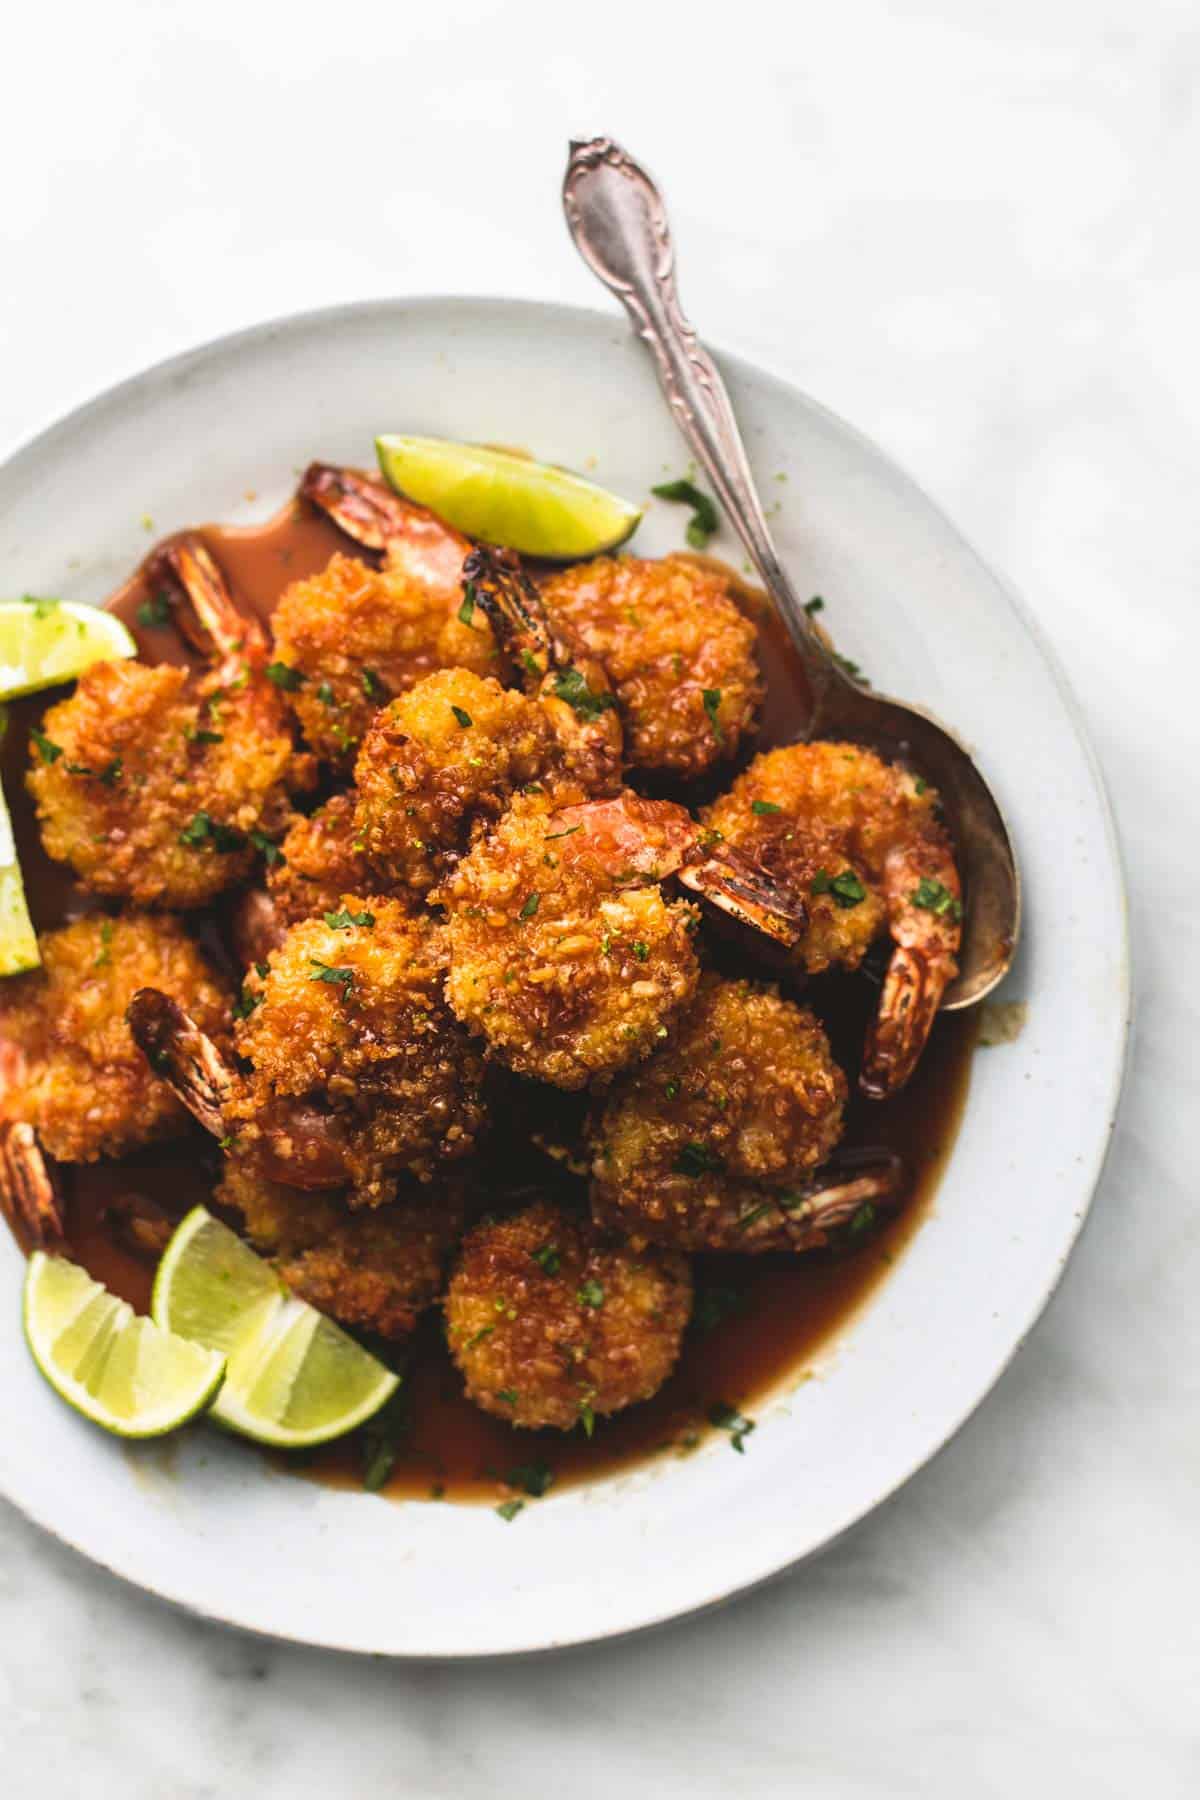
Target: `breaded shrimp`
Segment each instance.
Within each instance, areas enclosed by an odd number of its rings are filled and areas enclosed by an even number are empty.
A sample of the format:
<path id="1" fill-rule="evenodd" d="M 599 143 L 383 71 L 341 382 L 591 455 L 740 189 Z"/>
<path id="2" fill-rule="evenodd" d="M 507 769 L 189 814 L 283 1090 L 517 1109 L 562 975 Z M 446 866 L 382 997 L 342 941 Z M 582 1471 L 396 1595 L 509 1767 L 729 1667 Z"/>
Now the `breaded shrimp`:
<path id="1" fill-rule="evenodd" d="M 248 874 L 262 845 L 281 830 L 290 810 L 289 793 L 312 785 L 312 759 L 296 754 L 291 720 L 277 687 L 268 677 L 266 640 L 255 622 L 239 613 L 212 559 L 198 539 L 181 538 L 150 560 L 154 580 L 183 588 L 189 611 L 176 614 L 191 636 L 212 651 L 216 666 L 199 679 L 178 668 L 123 661 L 97 664 L 82 675 L 72 696 L 49 709 L 32 740 L 28 785 L 36 804 L 46 851 L 54 859 L 70 863 L 85 886 L 97 893 L 175 909 L 201 907 Z"/>
<path id="2" fill-rule="evenodd" d="M 338 911 L 296 924 L 267 959 L 265 976 L 254 968 L 246 978 L 235 1047 L 247 1068 L 234 1070 L 189 1018 L 153 989 L 141 989 L 130 1005 L 135 1038 L 150 1061 L 214 1136 L 235 1139 L 240 1154 L 266 1179 L 305 1189 L 344 1189 L 348 1206 L 376 1206 L 394 1198 L 405 1174 L 425 1181 L 471 1151 L 484 1120 L 481 1058 L 454 1022 L 442 999 L 445 959 L 442 929 L 429 918 L 412 919 L 395 900 L 343 895 Z"/>
<path id="3" fill-rule="evenodd" d="M 287 1187 L 266 1179 L 234 1146 L 215 1196 L 218 1202 L 239 1212 L 253 1246 L 271 1259 L 288 1288 L 320 1310 L 344 1324 L 397 1342 L 409 1338 L 421 1313 L 441 1296 L 446 1259 L 463 1234 L 465 1210 L 458 1186 L 409 1184 L 389 1206 L 351 1213 L 340 1196 Z"/>
<path id="4" fill-rule="evenodd" d="M 296 815 L 280 844 L 278 857 L 270 862 L 265 882 L 281 928 L 338 908 L 342 893 L 373 894 L 384 889 L 376 879 L 363 850 L 355 820 L 355 799 L 352 793 L 335 794 L 310 816 Z"/>
<path id="5" fill-rule="evenodd" d="M 692 940 L 696 911 L 682 900 L 669 900 L 653 879 L 630 871 L 622 849 L 615 860 L 608 842 L 594 844 L 583 820 L 557 820 L 559 811 L 587 799 L 582 789 L 569 786 L 521 793 L 493 832 L 479 842 L 431 898 L 447 909 L 450 968 L 446 991 L 450 1006 L 469 1030 L 486 1038 L 490 1053 L 516 1072 L 568 1089 L 604 1079 L 646 1054 L 666 1037 L 675 1014 L 694 991 L 700 970 Z"/>
<path id="6" fill-rule="evenodd" d="M 821 1196 L 813 1186 L 813 1174 L 824 1165 L 840 1139 L 847 1081 L 833 1060 L 825 1033 L 811 1012 L 780 997 L 775 987 L 706 975 L 670 1046 L 620 1080 L 593 1126 L 592 1214 L 601 1226 L 621 1232 L 636 1243 L 655 1242 L 686 1250 L 754 1251 L 808 1248 L 824 1241 L 832 1222 L 842 1222 L 845 1195 Z M 892 1193 L 896 1170 L 884 1160 L 879 1184 L 855 1194 L 855 1205 Z"/>
<path id="7" fill-rule="evenodd" d="M 24 1122 L 35 1128 L 48 1154 L 63 1162 L 122 1156 L 149 1142 L 179 1133 L 186 1125 L 185 1111 L 148 1067 L 132 1037 L 124 1014 L 133 993 L 152 984 L 186 1006 L 220 1044 L 228 1042 L 231 995 L 178 923 L 168 917 L 130 914 L 114 919 L 94 915 L 40 936 L 41 969 L 0 982 L 0 1119 Z"/>
<path id="8" fill-rule="evenodd" d="M 756 758 L 729 791 L 706 810 L 705 821 L 729 844 L 753 856 L 771 875 L 805 897 L 810 923 L 794 954 L 805 969 L 814 974 L 834 964 L 854 970 L 871 944 L 886 931 L 894 944 L 875 1022 L 868 1036 L 860 1085 L 874 1099 L 896 1092 L 916 1067 L 946 986 L 956 975 L 962 913 L 961 889 L 949 835 L 940 818 L 938 793 L 922 779 L 854 743 L 816 741 L 779 748 Z"/>
<path id="9" fill-rule="evenodd" d="M 272 620 L 277 656 L 290 672 L 288 693 L 308 744 L 330 762 L 348 767 L 378 707 L 441 667 L 467 667 L 482 675 L 495 667 L 496 650 L 487 619 L 481 611 L 468 623 L 459 618 L 461 569 L 471 545 L 431 514 L 404 501 L 379 484 L 353 472 L 312 465 L 301 486 L 301 496 L 324 508 L 354 540 L 385 552 L 381 570 L 353 556 L 336 555 L 322 573 L 292 584 L 280 599 Z"/>
<path id="10" fill-rule="evenodd" d="M 734 758 L 756 725 L 764 690 L 757 659 L 754 625 L 741 614 L 722 575 L 679 556 L 655 560 L 621 556 L 600 558 L 550 575 L 540 587 L 550 617 L 572 632 L 606 671 L 617 698 L 625 735 L 626 757 L 633 768 L 691 780 Z"/>
<path id="11" fill-rule="evenodd" d="M 474 1404 L 518 1427 L 571 1429 L 579 1424 L 590 1434 L 594 1419 L 650 1398 L 663 1384 L 677 1360 L 692 1304 L 692 1277 L 685 1257 L 656 1249 L 637 1251 L 607 1240 L 590 1223 L 542 1199 L 512 1217 L 479 1226 L 466 1238 L 446 1292 L 445 1311 L 448 1344 Z"/>

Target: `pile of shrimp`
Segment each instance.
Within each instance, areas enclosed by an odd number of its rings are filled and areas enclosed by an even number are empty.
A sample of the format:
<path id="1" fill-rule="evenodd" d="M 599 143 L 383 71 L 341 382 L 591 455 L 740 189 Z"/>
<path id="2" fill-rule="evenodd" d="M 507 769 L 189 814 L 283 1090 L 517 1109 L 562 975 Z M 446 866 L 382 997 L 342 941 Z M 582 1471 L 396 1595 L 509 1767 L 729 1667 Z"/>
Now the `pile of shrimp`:
<path id="1" fill-rule="evenodd" d="M 472 1402 L 519 1428 L 583 1429 L 657 1392 L 677 1362 L 690 1318 L 697 1253 L 803 1253 L 835 1240 L 861 1208 L 896 1205 L 905 1183 L 893 1160 L 838 1159 L 850 1083 L 804 990 L 808 980 L 888 959 L 857 1077 L 864 1094 L 886 1100 L 911 1076 L 956 963 L 963 899 L 938 796 L 918 774 L 853 743 L 810 742 L 753 752 L 764 690 L 754 623 L 713 564 L 615 554 L 540 575 L 354 471 L 314 464 L 298 500 L 334 520 L 346 542 L 324 570 L 287 587 L 267 629 L 251 618 L 199 536 L 183 533 L 148 558 L 144 577 L 193 651 L 193 667 L 99 664 L 48 709 L 31 738 L 28 782 L 48 855 L 72 869 L 86 911 L 40 939 L 42 969 L 0 985 L 0 1197 L 41 1242 L 66 1232 L 56 1169 L 203 1131 L 219 1164 L 215 1200 L 296 1292 L 349 1327 L 402 1348 L 427 1310 L 441 1307 L 449 1351 Z M 515 1124 L 552 1156 L 543 1183 L 507 1199 L 493 1172 L 492 1145 Z"/>

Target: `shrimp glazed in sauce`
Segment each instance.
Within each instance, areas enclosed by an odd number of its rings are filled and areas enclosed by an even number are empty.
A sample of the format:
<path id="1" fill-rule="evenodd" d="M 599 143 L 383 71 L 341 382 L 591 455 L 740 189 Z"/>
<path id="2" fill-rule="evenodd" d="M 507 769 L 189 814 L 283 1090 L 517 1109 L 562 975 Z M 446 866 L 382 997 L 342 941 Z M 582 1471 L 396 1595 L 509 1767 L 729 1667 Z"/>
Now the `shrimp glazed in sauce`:
<path id="1" fill-rule="evenodd" d="M 756 1402 L 804 1366 L 867 1294 L 918 1223 L 964 1097 L 970 1025 L 935 1015 L 958 949 L 962 889 L 936 795 L 919 776 L 855 744 L 795 744 L 760 735 L 783 664 L 761 604 L 715 563 L 619 554 L 548 570 L 471 540 L 368 476 L 314 463 L 293 505 L 261 529 L 183 533 L 152 556 L 113 604 L 139 633 L 141 659 L 89 669 L 72 692 L 17 703 L 4 751 L 6 786 L 41 937 L 43 969 L 0 985 L 0 1195 L 23 1242 L 55 1242 L 139 1306 L 179 1208 L 206 1198 L 298 1294 L 406 1371 L 405 1416 L 389 1453 L 388 1491 L 413 1497 L 491 1500 L 508 1519 L 532 1496 L 654 1456 L 686 1454 L 715 1430 L 744 1452 Z M 360 1486 L 365 1450 L 357 1435 L 306 1459 L 307 1476 Z"/>

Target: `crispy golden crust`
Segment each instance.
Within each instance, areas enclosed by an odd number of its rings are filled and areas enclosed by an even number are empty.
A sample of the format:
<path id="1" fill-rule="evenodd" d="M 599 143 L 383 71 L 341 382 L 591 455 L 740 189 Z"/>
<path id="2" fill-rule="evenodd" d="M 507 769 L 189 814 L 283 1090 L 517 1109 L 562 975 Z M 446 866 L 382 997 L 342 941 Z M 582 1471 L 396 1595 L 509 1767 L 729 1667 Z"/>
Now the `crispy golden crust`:
<path id="1" fill-rule="evenodd" d="M 942 875 L 950 850 L 948 836 L 937 815 L 937 793 L 916 777 L 853 743 L 819 741 L 789 746 L 760 755 L 705 814 L 706 822 L 733 844 L 751 853 L 782 885 L 790 885 L 807 901 L 811 921 L 798 955 L 813 974 L 835 963 L 853 970 L 888 922 L 887 864 L 897 851 L 927 860 L 931 874 Z M 867 889 L 865 899 L 846 905 L 825 886 L 822 876 L 835 877 L 848 871 Z"/>
<path id="2" fill-rule="evenodd" d="M 558 759 L 554 735 L 543 708 L 520 693 L 504 689 L 495 679 L 460 668 L 434 672 L 377 714 L 365 737 L 356 763 L 357 824 L 370 857 L 388 876 L 420 894 L 428 892 L 467 847 L 473 825 L 498 818 L 516 788 L 538 778 Z"/>
<path id="3" fill-rule="evenodd" d="M 441 997 L 445 963 L 442 930 L 429 918 L 413 919 L 395 899 L 344 894 L 340 907 L 359 922 L 332 928 L 323 916 L 293 925 L 281 947 L 270 954 L 265 981 L 251 972 L 246 991 L 262 1000 L 237 1028 L 237 1050 L 251 1065 L 228 1112 L 229 1124 L 244 1151 L 256 1151 L 273 1172 L 308 1161 L 322 1187 L 330 1149 L 340 1158 L 353 1191 L 349 1203 L 375 1205 L 393 1197 L 401 1170 L 425 1179 L 470 1150 L 483 1123 L 482 1060 L 452 1020 Z"/>
<path id="4" fill-rule="evenodd" d="M 603 557 L 551 576 L 541 588 L 549 612 L 569 626 L 605 669 L 617 695 L 625 731 L 626 757 L 633 766 L 691 779 L 736 756 L 744 739 L 755 729 L 764 691 L 757 660 L 754 627 L 740 612 L 724 579 L 716 572 L 675 557 L 654 560 L 625 556 Z M 705 707 L 704 692 L 721 696 L 711 704 L 716 719 Z"/>
<path id="5" fill-rule="evenodd" d="M 682 901 L 668 901 L 656 884 L 631 885 L 628 872 L 592 850 L 584 827 L 557 838 L 548 815 L 587 796 L 578 788 L 520 794 L 493 833 L 477 845 L 432 898 L 447 908 L 450 969 L 446 992 L 452 1009 L 469 1030 L 486 1038 L 490 1053 L 518 1073 L 569 1089 L 603 1081 L 658 1046 L 696 985 L 699 970 L 692 938 L 695 910 Z"/>
<path id="6" fill-rule="evenodd" d="M 593 1213 L 599 1223 L 641 1241 L 666 1243 L 680 1249 L 749 1251 L 780 1247 L 786 1195 L 799 1189 L 831 1153 L 840 1138 L 847 1084 L 832 1057 L 826 1035 L 811 1012 L 781 998 L 773 987 L 707 976 L 678 1028 L 676 1042 L 614 1087 L 594 1132 Z"/>
<path id="7" fill-rule="evenodd" d="M 188 1116 L 165 1084 L 155 1076 L 133 1040 L 124 1013 L 136 989 L 151 985 L 176 998 L 219 1045 L 228 1043 L 230 995 L 178 923 L 170 918 L 130 914 L 114 920 L 92 916 L 39 937 L 43 968 L 0 983 L 0 1118 L 32 1123 L 48 1153 L 61 1161 L 92 1161 L 101 1156 L 121 1156 L 149 1142 L 182 1131 Z"/>
<path id="8" fill-rule="evenodd" d="M 301 685 L 289 693 L 307 741 L 317 753 L 334 763 L 349 764 L 379 706 L 440 667 L 463 666 L 485 674 L 495 663 L 495 646 L 486 619 L 478 612 L 468 627 L 457 618 L 457 601 L 392 569 L 377 571 L 352 556 L 336 555 L 321 574 L 292 584 L 281 597 L 272 621 L 277 657 L 304 677 Z"/>
<path id="9" fill-rule="evenodd" d="M 299 1296 L 343 1324 L 401 1342 L 412 1333 L 420 1313 L 440 1297 L 448 1255 L 461 1238 L 466 1211 L 459 1190 L 443 1186 L 407 1187 L 392 1205 L 366 1212 L 349 1212 L 339 1196 L 306 1192 L 265 1180 L 248 1160 L 234 1153 L 228 1160 L 216 1200 L 239 1211 L 254 1245 L 273 1260 L 286 1284 Z"/>
<path id="10" fill-rule="evenodd" d="M 308 786 L 313 772 L 309 759 L 296 756 L 290 721 L 271 683 L 244 666 L 196 681 L 178 668 L 121 661 L 96 665 L 80 678 L 75 693 L 46 712 L 40 750 L 33 741 L 27 783 L 34 798 L 48 855 L 71 864 L 83 883 L 97 893 L 177 909 L 202 906 L 246 875 L 257 856 L 248 834 L 277 835 L 289 810 L 288 790 Z"/>
<path id="11" fill-rule="evenodd" d="M 610 1245 L 590 1224 L 543 1200 L 500 1222 L 482 1224 L 467 1237 L 448 1286 L 445 1307 L 448 1344 L 474 1404 L 518 1426 L 570 1429 L 593 1415 L 609 1414 L 651 1397 L 663 1385 L 677 1359 L 693 1300 L 690 1268 L 682 1255 Z"/>
<path id="12" fill-rule="evenodd" d="M 329 910 L 337 910 L 342 893 L 374 893 L 379 884 L 357 842 L 354 796 L 350 794 L 336 794 L 310 816 L 297 815 L 279 847 L 283 855 L 268 868 L 266 884 L 280 922 L 284 927 Z"/>

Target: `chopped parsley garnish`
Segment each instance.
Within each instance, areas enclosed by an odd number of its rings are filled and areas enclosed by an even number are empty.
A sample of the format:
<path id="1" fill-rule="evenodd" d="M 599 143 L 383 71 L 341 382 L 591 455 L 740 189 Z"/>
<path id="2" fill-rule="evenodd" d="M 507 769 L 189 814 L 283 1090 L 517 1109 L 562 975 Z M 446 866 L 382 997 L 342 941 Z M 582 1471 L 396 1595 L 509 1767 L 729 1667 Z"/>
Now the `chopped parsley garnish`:
<path id="1" fill-rule="evenodd" d="M 343 906 L 340 910 L 325 912 L 324 919 L 327 926 L 334 930 L 348 930 L 355 926 L 371 929 L 375 923 L 375 915 L 368 910 L 357 913 L 353 913 Z"/>
<path id="2" fill-rule="evenodd" d="M 406 1399 L 402 1392 L 397 1392 L 366 1425 L 363 1436 L 364 1458 L 362 1486 L 369 1491 L 378 1491 L 385 1485 L 395 1465 L 400 1447 L 409 1427 Z"/>
<path id="3" fill-rule="evenodd" d="M 353 968 L 332 966 L 310 956 L 309 962 L 316 972 L 309 977 L 310 981 L 340 986 L 345 997 L 348 993 L 353 981 L 354 973 Z"/>
<path id="4" fill-rule="evenodd" d="M 467 1342 L 466 1349 L 470 1350 L 494 1333 L 495 1325 L 489 1324 L 476 1331 Z"/>
<path id="5" fill-rule="evenodd" d="M 763 1202 L 740 1215 L 736 1221 L 735 1228 L 740 1232 L 748 1229 L 771 1211 L 771 1202 Z"/>
<path id="6" fill-rule="evenodd" d="M 870 685 L 859 664 L 853 660 L 837 652 L 832 652 L 833 660 L 842 671 L 865 686 Z"/>
<path id="7" fill-rule="evenodd" d="M 234 828 L 213 821 L 207 811 L 202 810 L 197 812 L 189 823 L 179 834 L 179 842 L 196 848 L 210 842 L 215 851 L 222 854 L 231 853 L 244 847 L 246 840 L 242 833 Z"/>
<path id="8" fill-rule="evenodd" d="M 604 1303 L 604 1290 L 602 1284 L 593 1278 L 589 1278 L 582 1283 L 577 1293 L 577 1298 L 580 1303 L 596 1310 L 600 1309 Z"/>
<path id="9" fill-rule="evenodd" d="M 666 1098 L 672 1100 L 678 1097 L 680 1090 L 680 1084 L 678 1080 L 674 1079 L 667 1080 L 664 1091 Z"/>
<path id="10" fill-rule="evenodd" d="M 595 1424 L 595 1414 L 590 1399 L 580 1399 L 578 1406 L 579 1420 L 586 1437 L 590 1439 L 593 1435 Z"/>
<path id="11" fill-rule="evenodd" d="M 703 1335 L 707 1335 L 728 1318 L 736 1316 L 747 1309 L 747 1297 L 744 1290 L 727 1286 L 715 1285 L 711 1287 L 702 1287 L 697 1291 L 692 1318 L 693 1327 Z"/>
<path id="12" fill-rule="evenodd" d="M 533 1497 L 541 1497 L 547 1492 L 553 1483 L 554 1475 L 550 1466 L 540 1459 L 529 1464 L 516 1466 L 506 1472 L 503 1478 L 506 1485 L 516 1488 Z"/>
<path id="13" fill-rule="evenodd" d="M 562 831 L 551 834 L 547 834 L 544 839 L 545 842 L 556 841 L 574 834 L 582 829 L 582 824 L 577 824 Z"/>
<path id="14" fill-rule="evenodd" d="M 708 717 L 715 738 L 718 744 L 722 744 L 724 740 L 724 734 L 718 718 L 718 711 L 722 698 L 722 690 L 714 689 L 703 689 L 702 694 L 704 710 Z"/>
<path id="15" fill-rule="evenodd" d="M 636 959 L 641 962 L 645 962 L 649 956 L 649 945 L 642 941 L 635 941 L 632 946 L 633 953 Z"/>
<path id="16" fill-rule="evenodd" d="M 597 692 L 591 689 L 581 672 L 572 665 L 557 672 L 553 685 L 554 695 L 569 704 L 580 717 L 586 720 L 593 720 L 616 706 L 616 699 L 611 693 Z"/>
<path id="17" fill-rule="evenodd" d="M 316 691 L 316 699 L 326 707 L 332 707 L 337 704 L 331 684 L 327 681 L 322 681 Z"/>
<path id="18" fill-rule="evenodd" d="M 523 1509 L 525 1503 L 517 1498 L 502 1503 L 495 1508 L 497 1515 L 506 1522 L 512 1522 Z"/>
<path id="19" fill-rule="evenodd" d="M 510 1388 L 506 1388 L 497 1391 L 496 1397 L 506 1405 L 510 1407 L 515 1407 L 519 1398 L 518 1390 Z"/>
<path id="20" fill-rule="evenodd" d="M 136 612 L 137 623 L 143 627 L 158 627 L 167 623 L 171 613 L 171 599 L 167 592 L 159 591 L 140 604 Z"/>
<path id="21" fill-rule="evenodd" d="M 187 740 L 201 745 L 211 745 L 220 743 L 224 741 L 224 734 L 206 729 L 201 729 L 190 727 L 186 731 Z"/>
<path id="22" fill-rule="evenodd" d="M 244 986 L 242 992 L 232 1009 L 234 1018 L 240 1020 L 247 1019 L 263 1003 L 265 995 L 249 991 Z"/>
<path id="23" fill-rule="evenodd" d="M 472 716 L 464 709 L 456 705 L 452 705 L 451 710 L 459 726 L 463 729 L 470 729 L 473 725 Z"/>
<path id="24" fill-rule="evenodd" d="M 962 903 L 943 883 L 928 877 L 922 877 L 917 887 L 910 896 L 913 905 L 936 915 L 948 917 L 954 922 L 960 921 L 963 915 Z"/>
<path id="25" fill-rule="evenodd" d="M 737 1409 L 725 1402 L 715 1402 L 708 1410 L 708 1420 L 713 1426 L 730 1432 L 732 1448 L 740 1454 L 744 1454 L 744 1438 L 755 1429 L 755 1422 L 741 1414 Z"/>
<path id="26" fill-rule="evenodd" d="M 915 783 L 915 792 L 918 796 L 922 796 L 926 793 L 928 786 L 927 781 L 922 777 L 917 777 Z"/>
<path id="27" fill-rule="evenodd" d="M 855 1212 L 847 1227 L 847 1236 L 853 1242 L 860 1240 L 873 1228 L 877 1221 L 878 1215 L 877 1209 L 871 1201 L 864 1201 Z"/>
<path id="28" fill-rule="evenodd" d="M 782 810 L 780 805 L 766 800 L 757 799 L 752 802 L 752 812 L 759 816 L 777 815 Z"/>
<path id="29" fill-rule="evenodd" d="M 719 514 L 714 501 L 689 480 L 680 479 L 654 486 L 651 491 L 657 497 L 668 501 L 686 504 L 692 507 L 693 515 L 686 528 L 686 540 L 696 550 L 705 550 L 709 540 L 719 527 Z"/>
<path id="30" fill-rule="evenodd" d="M 525 920 L 531 918 L 537 913 L 540 902 L 540 894 L 536 891 L 532 891 L 519 912 L 518 919 Z"/>
<path id="31" fill-rule="evenodd" d="M 822 597 L 818 595 L 813 597 L 803 605 L 805 613 L 812 617 L 824 610 L 825 603 Z"/>
<path id="32" fill-rule="evenodd" d="M 561 1264 L 561 1256 L 557 1245 L 549 1241 L 530 1253 L 532 1259 L 549 1275 L 554 1275 L 559 1271 Z"/>
<path id="33" fill-rule="evenodd" d="M 522 649 L 520 653 L 520 659 L 523 667 L 527 673 L 540 676 L 543 672 L 537 658 L 527 649 Z"/>
<path id="34" fill-rule="evenodd" d="M 843 909 L 849 909 L 861 903 L 866 897 L 866 889 L 856 874 L 848 869 L 833 877 L 824 869 L 819 869 L 811 884 L 811 892 L 815 894 L 829 893 L 837 906 Z"/>
<path id="35" fill-rule="evenodd" d="M 249 834 L 250 842 L 263 856 L 268 867 L 286 864 L 287 859 L 278 845 L 263 833 L 257 830 L 252 830 Z"/>
<path id="36" fill-rule="evenodd" d="M 94 961 L 93 966 L 97 968 L 108 965 L 111 961 L 111 946 L 114 928 L 112 921 L 105 920 L 100 928 L 101 948 Z"/>
<path id="37" fill-rule="evenodd" d="M 280 661 L 274 661 L 268 665 L 265 672 L 268 679 L 282 691 L 295 692 L 304 684 L 306 678 L 300 671 Z"/>
<path id="38" fill-rule="evenodd" d="M 57 761 L 64 753 L 62 747 L 53 741 L 43 732 L 34 726 L 31 731 L 31 738 L 41 759 L 45 764 L 50 765 Z"/>
<path id="39" fill-rule="evenodd" d="M 363 668 L 361 676 L 361 683 L 364 695 L 369 701 L 376 702 L 386 699 L 387 695 L 387 690 L 377 674 L 369 668 Z"/>
<path id="40" fill-rule="evenodd" d="M 465 582 L 463 589 L 463 599 L 457 615 L 460 622 L 464 625 L 471 627 L 477 602 L 476 590 L 473 583 Z"/>
<path id="41" fill-rule="evenodd" d="M 691 1140 L 686 1143 L 678 1154 L 672 1167 L 672 1172 L 694 1177 L 705 1173 L 719 1171 L 722 1167 L 722 1160 L 712 1152 L 701 1141 Z"/>

